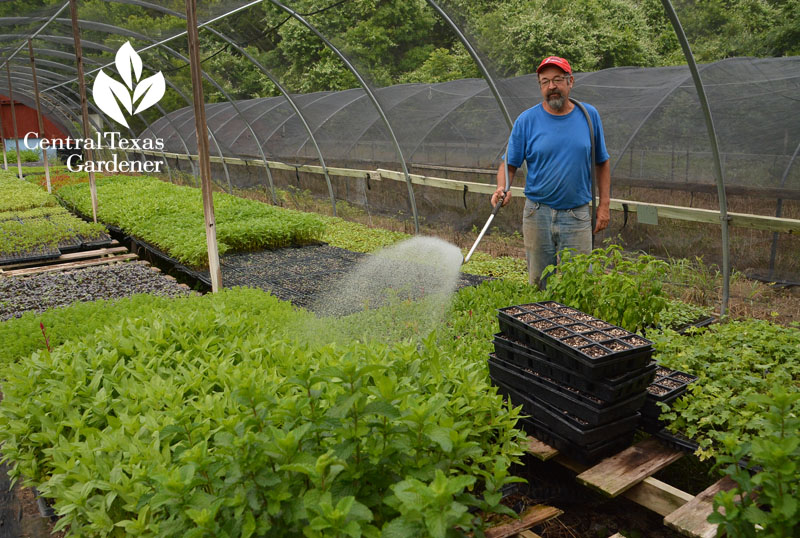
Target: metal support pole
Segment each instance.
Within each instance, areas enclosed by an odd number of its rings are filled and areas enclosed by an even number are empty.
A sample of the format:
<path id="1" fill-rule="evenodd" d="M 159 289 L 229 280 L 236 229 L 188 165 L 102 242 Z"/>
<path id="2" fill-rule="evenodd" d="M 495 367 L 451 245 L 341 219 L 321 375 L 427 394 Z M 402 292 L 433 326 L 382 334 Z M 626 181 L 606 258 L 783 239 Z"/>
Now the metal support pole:
<path id="1" fill-rule="evenodd" d="M 2 123 L 0 119 L 0 145 L 2 145 L 3 163 L 3 170 L 8 171 L 7 153 L 5 141 L 5 135 Z M 0 113 L 0 118 L 2 115 Z"/>
<path id="2" fill-rule="evenodd" d="M 12 85 L 10 69 L 10 64 L 6 62 L 6 66 L 8 81 L 9 95 L 12 119 L 13 134 L 15 140 L 18 169 L 18 176 L 21 181 L 23 178 L 21 162 L 21 155 L 19 143 L 19 139 L 16 119 Z"/>
<path id="3" fill-rule="evenodd" d="M 87 103 L 83 61 L 78 22 L 76 0 L 69 0 L 71 16 L 75 52 L 82 112 L 82 126 L 84 139 L 90 139 L 89 124 L 88 107 Z M 90 186 L 93 217 L 93 222 L 97 222 L 98 201 L 94 170 L 88 172 Z M 87 161 L 93 161 L 93 150 L 89 148 L 85 148 Z"/>
<path id="4" fill-rule="evenodd" d="M 32 75 L 33 84 L 37 113 L 40 141 L 45 135 L 44 126 L 37 80 L 35 62 L 32 42 L 29 38 L 28 45 Z M 41 148 L 46 180 L 46 184 L 48 193 L 52 192 L 49 165 L 46 148 Z"/>
<path id="5" fill-rule="evenodd" d="M 720 209 L 720 216 L 722 233 L 723 277 L 723 293 L 719 316 L 724 317 L 727 312 L 730 290 L 730 261 L 729 232 L 726 195 L 721 161 L 717 137 L 709 105 L 702 81 L 691 49 L 679 19 L 670 0 L 661 0 L 680 43 L 691 72 L 705 120 L 712 152 Z"/>
<path id="6" fill-rule="evenodd" d="M 196 0 L 185 0 L 190 64 L 193 89 L 193 97 L 200 173 L 209 260 L 209 267 L 212 284 L 212 292 L 218 292 L 222 287 L 222 277 L 220 269 L 211 183 L 211 175 L 209 149 L 209 139 L 205 115 L 205 111 L 199 48 L 196 7 Z"/>

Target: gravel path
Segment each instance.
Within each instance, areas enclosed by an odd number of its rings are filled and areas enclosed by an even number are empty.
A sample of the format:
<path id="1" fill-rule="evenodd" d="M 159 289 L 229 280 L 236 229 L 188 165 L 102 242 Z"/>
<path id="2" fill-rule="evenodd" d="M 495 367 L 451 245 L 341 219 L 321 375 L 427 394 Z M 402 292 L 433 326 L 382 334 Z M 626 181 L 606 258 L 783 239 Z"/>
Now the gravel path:
<path id="1" fill-rule="evenodd" d="M 0 277 L 0 322 L 23 315 L 27 311 L 41 312 L 49 308 L 65 306 L 75 302 L 127 297 L 138 293 L 151 293 L 157 295 L 175 297 L 188 295 L 192 292 L 160 273 L 152 270 L 148 264 L 137 262 L 128 262 L 114 265 L 91 267 L 69 271 L 45 273 L 30 276 Z"/>

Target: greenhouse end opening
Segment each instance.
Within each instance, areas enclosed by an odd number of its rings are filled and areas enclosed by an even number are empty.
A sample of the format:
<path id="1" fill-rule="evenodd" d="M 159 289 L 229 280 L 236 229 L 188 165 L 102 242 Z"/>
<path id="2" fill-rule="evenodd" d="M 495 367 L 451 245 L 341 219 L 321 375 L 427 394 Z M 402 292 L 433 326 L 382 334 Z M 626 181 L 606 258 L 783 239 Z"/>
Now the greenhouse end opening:
<path id="1" fill-rule="evenodd" d="M 161 172 L 162 161 L 128 161 L 124 160 L 120 161 L 117 155 L 113 153 L 111 160 L 91 161 L 87 161 L 84 165 L 82 155 L 78 154 L 72 154 L 67 159 L 66 164 L 68 169 L 72 172 L 96 172 L 119 173 L 157 173 Z"/>

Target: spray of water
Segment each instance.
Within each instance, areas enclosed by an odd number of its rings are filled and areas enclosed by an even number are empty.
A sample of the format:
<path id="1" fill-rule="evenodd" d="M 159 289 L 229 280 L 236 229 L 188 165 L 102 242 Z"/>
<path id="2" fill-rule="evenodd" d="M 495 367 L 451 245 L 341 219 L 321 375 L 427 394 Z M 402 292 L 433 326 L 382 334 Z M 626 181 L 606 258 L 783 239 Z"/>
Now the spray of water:
<path id="1" fill-rule="evenodd" d="M 441 322 L 457 284 L 462 255 L 457 247 L 438 238 L 418 236 L 373 254 L 362 261 L 333 289 L 322 295 L 311 308 L 319 317 L 317 327 L 312 328 L 316 338 L 390 342 L 409 338 L 416 339 L 425 337 Z"/>

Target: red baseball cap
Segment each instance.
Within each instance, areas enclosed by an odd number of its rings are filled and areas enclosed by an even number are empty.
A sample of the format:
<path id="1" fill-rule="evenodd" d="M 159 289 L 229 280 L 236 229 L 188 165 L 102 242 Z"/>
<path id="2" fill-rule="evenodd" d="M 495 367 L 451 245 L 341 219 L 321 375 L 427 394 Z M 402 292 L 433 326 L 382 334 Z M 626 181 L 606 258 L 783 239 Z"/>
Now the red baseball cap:
<path id="1" fill-rule="evenodd" d="M 563 58 L 555 56 L 549 56 L 542 61 L 537 69 L 537 75 L 546 65 L 553 65 L 563 70 L 566 74 L 571 74 L 572 72 L 571 66 L 567 60 Z"/>

